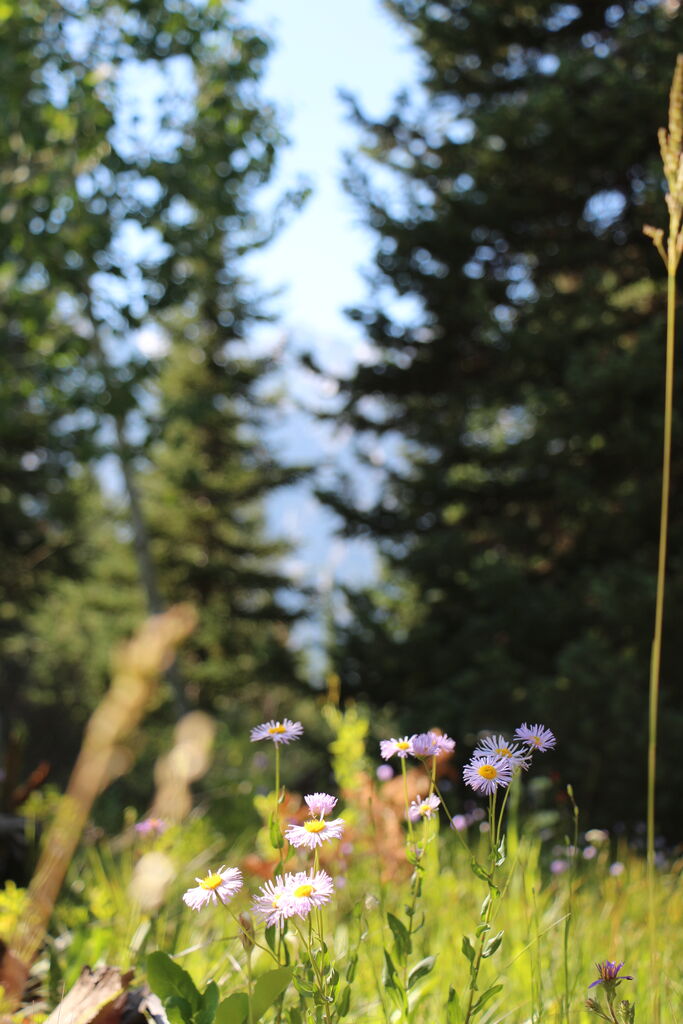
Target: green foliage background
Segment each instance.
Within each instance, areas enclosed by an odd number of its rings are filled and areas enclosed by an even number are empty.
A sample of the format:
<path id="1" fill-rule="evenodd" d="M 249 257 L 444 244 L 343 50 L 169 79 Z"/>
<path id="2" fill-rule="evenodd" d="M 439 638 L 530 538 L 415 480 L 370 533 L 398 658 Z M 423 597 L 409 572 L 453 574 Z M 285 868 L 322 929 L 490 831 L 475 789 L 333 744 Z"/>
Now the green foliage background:
<path id="1" fill-rule="evenodd" d="M 377 237 L 371 296 L 353 315 L 375 345 L 373 360 L 342 382 L 341 420 L 359 430 L 361 454 L 381 439 L 390 456 L 371 506 L 359 502 L 348 479 L 322 497 L 343 516 L 347 534 L 374 537 L 384 554 L 384 576 L 379 585 L 349 596 L 349 622 L 338 629 L 332 653 L 346 690 L 394 706 L 406 731 L 438 725 L 473 737 L 483 722 L 506 731 L 522 720 L 553 722 L 558 734 L 561 780 L 573 782 L 582 808 L 596 824 L 636 821 L 644 817 L 647 692 L 654 599 L 662 427 L 665 278 L 661 261 L 641 227 L 666 222 L 656 129 L 667 120 L 666 97 L 676 54 L 683 46 L 683 22 L 660 5 L 640 2 L 518 3 L 397 1 L 386 4 L 409 32 L 423 59 L 422 94 L 402 98 L 389 118 L 375 123 L 354 109 L 363 147 L 349 165 L 348 186 Z M 679 835 L 677 797 L 683 778 L 677 753 L 683 724 L 676 686 L 680 672 L 681 560 L 683 549 L 681 419 L 674 426 L 672 513 L 662 692 L 661 813 L 671 834 Z M 413 300 L 409 315 L 397 312 L 396 296 Z"/>

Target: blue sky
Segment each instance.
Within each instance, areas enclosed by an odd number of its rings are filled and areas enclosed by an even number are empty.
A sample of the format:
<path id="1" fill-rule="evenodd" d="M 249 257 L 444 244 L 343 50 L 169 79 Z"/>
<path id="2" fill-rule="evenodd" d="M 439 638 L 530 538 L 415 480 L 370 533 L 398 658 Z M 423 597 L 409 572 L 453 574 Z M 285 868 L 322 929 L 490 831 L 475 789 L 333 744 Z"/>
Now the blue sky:
<path id="1" fill-rule="evenodd" d="M 342 310 L 366 297 L 360 270 L 371 263 L 373 235 L 360 224 L 358 210 L 342 189 L 343 151 L 359 145 L 358 131 L 346 121 L 345 107 L 337 95 L 340 88 L 352 92 L 367 113 L 380 117 L 390 109 L 393 97 L 401 88 L 415 86 L 419 76 L 418 59 L 405 32 L 376 0 L 245 0 L 244 20 L 269 33 L 275 44 L 261 88 L 262 95 L 276 102 L 291 145 L 282 153 L 271 196 L 276 196 L 305 176 L 313 186 L 312 196 L 272 245 L 249 259 L 248 270 L 262 289 L 284 288 L 272 307 L 279 317 L 276 324 L 262 329 L 260 341 L 282 353 L 280 385 L 285 393 L 284 410 L 269 439 L 281 456 L 293 461 L 304 460 L 322 467 L 353 467 L 351 437 L 301 413 L 300 404 L 316 405 L 330 396 L 321 383 L 297 365 L 298 352 L 310 350 L 330 372 L 344 372 L 370 351 L 358 327 L 345 317 Z M 325 591 L 336 581 L 359 583 L 372 579 L 378 570 L 374 549 L 364 542 L 347 543 L 334 536 L 334 519 L 316 502 L 307 483 L 275 495 L 267 508 L 272 531 L 288 536 L 297 546 L 286 566 L 297 578 Z M 298 629 L 298 642 L 310 649 L 320 641 L 320 627 L 309 622 Z M 372 487 L 372 480 L 356 473 L 361 489 Z"/>
<path id="2" fill-rule="evenodd" d="M 380 116 L 388 111 L 393 96 L 401 87 L 415 83 L 418 76 L 417 58 L 405 32 L 377 0 L 245 0 L 244 16 L 257 27 L 265 27 L 276 42 L 261 92 L 278 104 L 292 145 L 282 154 L 276 186 L 289 186 L 302 174 L 312 180 L 314 193 L 303 211 L 295 218 L 276 243 L 252 262 L 252 269 L 265 284 L 287 286 L 279 305 L 286 330 L 309 335 L 328 365 L 338 366 L 362 348 L 362 340 L 353 325 L 342 316 L 342 309 L 363 297 L 364 287 L 358 270 L 369 263 L 372 236 L 360 225 L 352 201 L 341 189 L 342 151 L 358 144 L 358 132 L 346 122 L 344 106 L 336 94 L 341 87 L 352 92 L 370 114 Z"/>

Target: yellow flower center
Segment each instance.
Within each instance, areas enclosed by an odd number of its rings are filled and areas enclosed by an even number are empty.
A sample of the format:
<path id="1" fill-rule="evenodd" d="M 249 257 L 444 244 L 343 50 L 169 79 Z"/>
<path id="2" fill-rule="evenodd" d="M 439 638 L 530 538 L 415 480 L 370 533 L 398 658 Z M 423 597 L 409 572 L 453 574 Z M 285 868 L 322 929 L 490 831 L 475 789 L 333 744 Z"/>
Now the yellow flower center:
<path id="1" fill-rule="evenodd" d="M 309 884 L 305 884 L 298 887 L 294 890 L 293 895 L 297 898 L 302 898 L 309 897 L 314 891 L 313 885 Z"/>
<path id="2" fill-rule="evenodd" d="M 541 737 L 535 735 L 535 736 L 530 737 L 532 742 L 535 746 L 539 746 L 542 745 L 542 741 Z"/>
<path id="3" fill-rule="evenodd" d="M 281 734 L 286 732 L 286 727 L 278 722 L 276 725 L 268 729 L 268 733 L 271 735 L 277 734 Z"/>
<path id="4" fill-rule="evenodd" d="M 398 749 L 403 750 L 408 750 L 411 744 L 407 741 L 398 741 L 397 744 Z"/>
<path id="5" fill-rule="evenodd" d="M 478 772 L 484 779 L 492 780 L 496 778 L 498 774 L 497 768 L 493 765 L 487 764 L 483 764 L 478 767 Z"/>
<path id="6" fill-rule="evenodd" d="M 305 830 L 312 833 L 318 833 L 324 830 L 326 826 L 326 822 L 323 820 L 314 819 L 305 822 L 304 825 Z"/>
<path id="7" fill-rule="evenodd" d="M 419 809 L 421 814 L 426 814 L 431 810 L 431 806 L 430 804 L 425 802 L 421 804 Z"/>
<path id="8" fill-rule="evenodd" d="M 500 756 L 507 757 L 512 756 L 509 748 L 505 747 L 498 747 L 495 752 Z"/>
<path id="9" fill-rule="evenodd" d="M 218 889 L 223 882 L 223 879 L 219 873 L 213 872 L 206 876 L 199 884 L 204 889 L 212 891 Z"/>

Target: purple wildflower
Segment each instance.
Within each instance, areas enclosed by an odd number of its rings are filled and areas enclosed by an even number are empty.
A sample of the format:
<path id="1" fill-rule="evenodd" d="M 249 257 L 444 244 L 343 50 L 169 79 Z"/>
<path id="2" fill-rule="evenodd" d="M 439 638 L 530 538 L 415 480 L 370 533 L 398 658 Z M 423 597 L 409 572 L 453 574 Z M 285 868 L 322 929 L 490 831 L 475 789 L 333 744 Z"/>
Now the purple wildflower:
<path id="1" fill-rule="evenodd" d="M 598 971 L 599 977 L 589 985 L 589 989 L 603 983 L 608 986 L 615 986 L 623 980 L 633 980 L 633 976 L 620 976 L 619 972 L 624 965 L 624 962 L 618 962 L 607 961 L 600 963 L 596 963 L 596 968 Z"/>

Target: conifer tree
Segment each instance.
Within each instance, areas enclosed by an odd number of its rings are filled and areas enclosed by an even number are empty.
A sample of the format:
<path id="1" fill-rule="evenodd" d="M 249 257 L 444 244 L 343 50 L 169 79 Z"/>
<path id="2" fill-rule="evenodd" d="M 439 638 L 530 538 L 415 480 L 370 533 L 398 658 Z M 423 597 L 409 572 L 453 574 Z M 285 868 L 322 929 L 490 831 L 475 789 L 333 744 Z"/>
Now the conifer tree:
<path id="1" fill-rule="evenodd" d="M 407 730 L 439 725 L 472 739 L 479 728 L 511 729 L 523 719 L 550 723 L 560 735 L 557 757 L 562 783 L 573 782 L 587 822 L 633 821 L 643 817 L 649 651 L 653 622 L 662 426 L 664 274 L 643 225 L 662 222 L 662 186 L 655 132 L 666 120 L 668 81 L 683 40 L 683 20 L 644 0 L 498 3 L 479 0 L 392 0 L 387 5 L 409 31 L 423 58 L 422 93 L 403 98 L 384 122 L 372 122 L 355 110 L 365 141 L 349 172 L 349 184 L 377 235 L 372 299 L 354 314 L 375 346 L 375 358 L 342 383 L 342 419 L 358 429 L 361 451 L 371 437 L 398 451 L 381 477 L 377 501 L 369 509 L 358 504 L 350 487 L 323 496 L 343 516 L 347 533 L 375 537 L 385 556 L 385 575 L 376 588 L 350 595 L 351 622 L 338 630 L 333 656 L 348 692 L 363 692 L 376 702 L 395 702 Z M 683 775 L 676 753 L 683 723 L 675 693 L 680 664 L 675 625 L 683 613 L 683 552 L 681 417 L 675 427 L 666 650 L 663 677 L 661 812 L 671 820 Z M 399 315 L 396 296 L 413 300 L 414 317 Z"/>
<path id="2" fill-rule="evenodd" d="M 130 611 L 156 610 L 164 600 L 206 595 L 188 585 L 179 567 L 206 539 L 190 534 L 198 522 L 157 518 L 152 539 L 153 493 L 163 491 L 162 470 L 168 473 L 168 507 L 184 508 L 183 484 L 201 495 L 200 466 L 225 475 L 219 493 L 223 522 L 244 522 L 239 559 L 252 570 L 239 578 L 239 601 L 281 611 L 273 593 L 282 580 L 272 567 L 273 550 L 248 528 L 270 486 L 289 477 L 243 441 L 243 422 L 249 422 L 266 364 L 233 360 L 233 341 L 244 337 L 260 310 L 240 276 L 240 259 L 272 234 L 277 217 L 255 216 L 255 193 L 270 177 L 281 138 L 272 108 L 258 95 L 258 82 L 269 44 L 243 21 L 241 4 L 194 0 L 28 0 L 6 6 L 0 24 L 0 55 L 3 59 L 1 156 L 5 188 L 0 209 L 0 280 L 3 290 L 0 353 L 3 371 L 0 449 L 4 465 L 2 546 L 4 619 L 0 634 L 0 696 L 6 709 L 21 680 L 24 713 L 31 693 L 62 708 L 65 695 L 78 690 L 77 720 L 83 703 L 96 699 L 95 673 L 103 687 L 105 657 L 83 658 L 88 640 L 104 646 L 130 627 Z M 199 448 L 188 454 L 202 424 L 188 425 L 182 454 L 195 466 L 192 482 L 174 459 L 173 446 L 183 430 L 179 406 L 196 398 L 177 381 L 164 393 L 174 373 L 198 368 L 205 359 L 218 371 L 201 393 L 215 414 Z M 212 654 L 249 659 L 250 644 L 264 649 L 256 662 L 266 676 L 292 680 L 293 664 L 285 652 L 287 615 L 280 629 L 240 646 L 232 621 L 205 625 L 222 635 Z M 232 556 L 219 547 L 228 540 L 215 533 L 210 564 L 230 596 Z M 141 339 L 155 335 L 169 340 L 168 369 L 145 353 Z M 173 559 L 163 567 L 155 561 L 152 540 L 161 559 L 173 542 Z M 152 448 L 155 477 L 146 488 Z M 98 506 L 111 523 L 97 524 Z M 112 494 L 112 480 L 121 480 L 120 494 Z M 108 483 L 100 501 L 98 479 Z M 212 663 L 216 688 L 221 671 Z M 87 624 L 78 640 L 79 617 Z M 228 436 L 236 439 L 229 459 Z"/>

